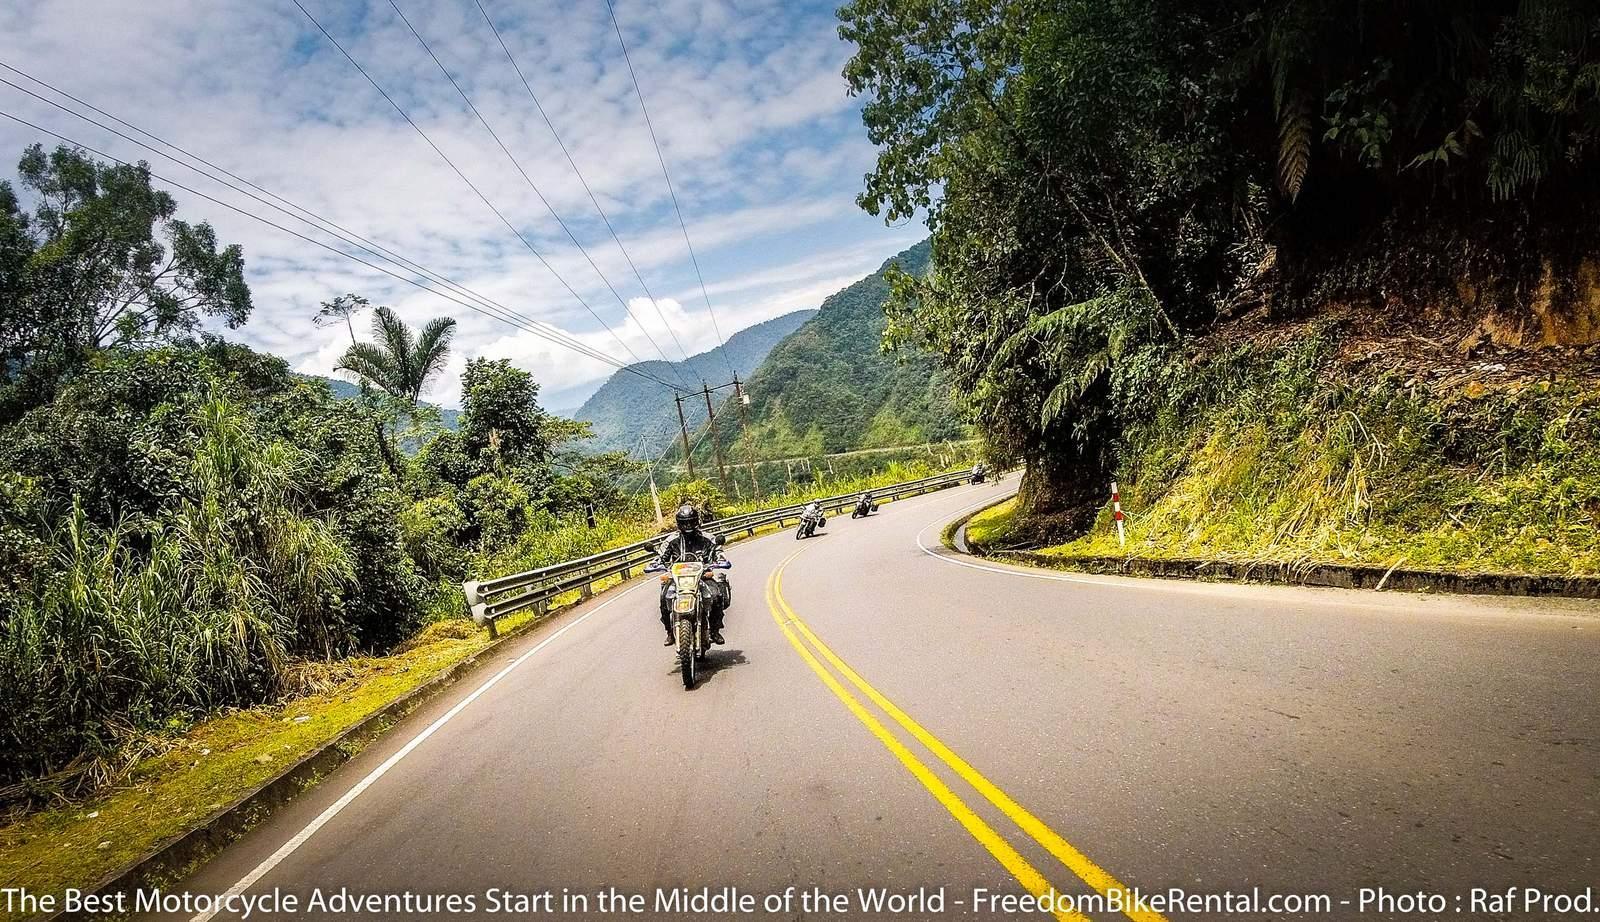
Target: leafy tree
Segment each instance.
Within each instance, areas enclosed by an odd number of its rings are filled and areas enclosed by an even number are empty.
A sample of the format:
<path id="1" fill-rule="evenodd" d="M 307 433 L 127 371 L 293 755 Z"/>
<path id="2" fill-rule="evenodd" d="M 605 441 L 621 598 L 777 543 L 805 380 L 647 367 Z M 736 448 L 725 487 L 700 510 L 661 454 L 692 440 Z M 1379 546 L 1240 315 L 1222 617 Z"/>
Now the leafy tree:
<path id="1" fill-rule="evenodd" d="M 463 376 L 463 396 L 460 429 L 463 450 L 486 472 L 493 470 L 508 471 L 541 463 L 548 458 L 551 448 L 548 416 L 538 403 L 539 386 L 530 373 L 514 366 L 506 359 L 479 359 L 468 360 Z"/>
<path id="2" fill-rule="evenodd" d="M 95 349 L 154 345 L 196 333 L 203 317 L 215 317 L 231 329 L 244 324 L 251 310 L 250 293 L 243 276 L 243 255 L 239 245 L 219 247 L 214 229 L 207 223 L 192 224 L 176 218 L 177 204 L 168 193 L 155 189 L 146 165 L 104 164 L 64 145 L 49 154 L 37 143 L 26 150 L 19 163 L 20 185 L 37 200 L 32 216 L 23 213 L 10 184 L 0 184 L 0 292 L 6 300 L 0 327 L 0 382 L 23 380 L 33 389 L 24 406 L 46 398 L 60 377 L 82 366 Z"/>
<path id="3" fill-rule="evenodd" d="M 352 347 L 358 345 L 353 326 L 353 317 L 368 308 L 371 304 L 367 298 L 351 293 L 322 302 L 319 310 L 313 319 L 317 326 L 327 326 L 342 323 L 346 326 L 351 339 Z"/>
<path id="4" fill-rule="evenodd" d="M 456 323 L 453 318 L 436 318 L 428 322 L 418 335 L 386 305 L 375 308 L 372 329 L 375 342 L 353 344 L 342 357 L 338 367 L 355 373 L 390 395 L 415 407 L 429 382 L 445 365 Z M 340 311 L 353 304 L 346 296 L 329 304 L 341 304 Z"/>

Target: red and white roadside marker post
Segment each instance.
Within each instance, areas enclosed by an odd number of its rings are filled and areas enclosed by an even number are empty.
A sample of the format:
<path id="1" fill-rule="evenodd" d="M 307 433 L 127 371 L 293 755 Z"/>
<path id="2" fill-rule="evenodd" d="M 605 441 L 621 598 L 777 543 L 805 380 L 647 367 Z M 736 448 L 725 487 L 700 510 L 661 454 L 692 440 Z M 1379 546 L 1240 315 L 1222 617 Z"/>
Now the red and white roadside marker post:
<path id="1" fill-rule="evenodd" d="M 1111 484 L 1112 503 L 1115 525 L 1120 546 L 1125 546 L 1125 536 L 1124 515 L 1120 506 L 1120 498 L 1118 485 L 1114 480 Z"/>

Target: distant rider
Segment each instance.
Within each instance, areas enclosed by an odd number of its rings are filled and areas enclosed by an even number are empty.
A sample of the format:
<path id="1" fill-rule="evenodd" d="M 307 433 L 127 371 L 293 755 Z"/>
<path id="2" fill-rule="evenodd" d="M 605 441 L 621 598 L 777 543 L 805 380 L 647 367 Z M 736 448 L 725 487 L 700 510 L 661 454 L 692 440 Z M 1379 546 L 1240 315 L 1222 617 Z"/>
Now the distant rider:
<path id="1" fill-rule="evenodd" d="M 715 562 L 720 556 L 720 549 L 714 538 L 700 529 L 700 513 L 692 504 L 686 503 L 679 507 L 675 517 L 677 533 L 663 543 L 655 564 L 666 569 L 676 562 L 692 559 L 707 563 Z M 721 645 L 725 643 L 722 633 L 727 600 L 722 594 L 719 582 L 707 579 L 703 584 L 711 595 L 712 608 L 710 619 L 711 639 L 714 644 Z M 663 584 L 660 605 L 661 620 L 666 632 L 665 645 L 672 646 L 675 642 L 672 613 L 668 593 L 669 584 Z"/>

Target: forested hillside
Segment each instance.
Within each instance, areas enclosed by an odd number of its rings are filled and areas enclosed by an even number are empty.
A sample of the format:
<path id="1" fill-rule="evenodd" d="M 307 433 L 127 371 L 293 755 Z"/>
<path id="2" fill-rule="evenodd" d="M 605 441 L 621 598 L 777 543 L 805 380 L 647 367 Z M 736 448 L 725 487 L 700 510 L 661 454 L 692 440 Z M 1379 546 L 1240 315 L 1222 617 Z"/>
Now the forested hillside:
<path id="1" fill-rule="evenodd" d="M 882 348 L 885 320 L 883 308 L 890 291 L 886 275 L 892 265 L 917 276 L 929 268 L 929 244 L 925 241 L 886 261 L 878 271 L 825 299 L 818 314 L 773 349 L 750 380 L 749 434 L 729 425 L 721 433 L 730 461 L 800 457 L 961 438 L 965 432 L 950 399 L 949 387 L 929 356 L 913 350 L 885 353 Z"/>
<path id="2" fill-rule="evenodd" d="M 658 384 L 619 370 L 574 413 L 577 419 L 591 424 L 594 437 L 587 447 L 594 451 L 632 451 L 644 441 L 644 449 L 652 455 L 663 447 L 663 440 L 677 432 L 677 415 L 673 401 Z M 739 331 L 727 339 L 723 348 L 702 352 L 681 363 L 645 362 L 632 367 L 673 383 L 681 378 L 695 386 L 707 381 L 714 386 L 729 381 L 729 363 L 741 378 L 748 378 L 775 345 L 814 315 L 814 309 L 797 310 Z M 685 415 L 690 426 L 698 426 L 706 419 L 703 401 L 684 402 Z"/>
<path id="3" fill-rule="evenodd" d="M 1019 516 L 1032 543 L 1082 535 L 1119 479 L 1145 547 L 1290 557 L 1421 558 L 1466 567 L 1491 539 L 1501 566 L 1591 570 L 1600 499 L 1597 344 L 1600 336 L 1600 9 L 1590 0 L 1361 3 L 1354 0 L 1069 0 L 1059 3 L 856 0 L 840 9 L 841 34 L 858 46 L 845 71 L 879 155 L 859 204 L 892 223 L 924 214 L 933 233 L 933 271 L 892 277 L 890 339 L 926 346 L 965 395 L 994 456 L 1027 462 Z"/>

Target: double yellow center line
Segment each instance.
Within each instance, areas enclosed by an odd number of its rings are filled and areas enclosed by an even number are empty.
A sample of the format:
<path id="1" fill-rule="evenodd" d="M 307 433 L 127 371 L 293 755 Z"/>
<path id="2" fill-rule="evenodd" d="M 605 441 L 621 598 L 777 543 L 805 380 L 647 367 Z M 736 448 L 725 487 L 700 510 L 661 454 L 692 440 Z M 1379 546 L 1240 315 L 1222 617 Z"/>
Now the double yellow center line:
<path id="1" fill-rule="evenodd" d="M 850 685 L 1089 886 L 1109 899 L 1115 891 L 1122 906 L 1134 906 L 1124 913 L 1135 922 L 1167 922 L 1162 915 L 1134 902 L 1132 891 L 1016 802 L 860 676 L 828 647 L 795 612 L 782 595 L 782 575 L 799 551 L 794 552 L 773 570 L 765 590 L 772 618 L 797 652 L 840 701 L 1028 892 L 1045 901 L 1059 891 L 995 829 L 973 811 L 918 755 L 911 751 L 845 683 Z M 1061 920 L 1088 920 L 1082 913 L 1062 909 L 1054 915 Z"/>

